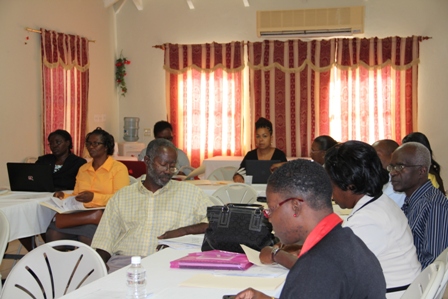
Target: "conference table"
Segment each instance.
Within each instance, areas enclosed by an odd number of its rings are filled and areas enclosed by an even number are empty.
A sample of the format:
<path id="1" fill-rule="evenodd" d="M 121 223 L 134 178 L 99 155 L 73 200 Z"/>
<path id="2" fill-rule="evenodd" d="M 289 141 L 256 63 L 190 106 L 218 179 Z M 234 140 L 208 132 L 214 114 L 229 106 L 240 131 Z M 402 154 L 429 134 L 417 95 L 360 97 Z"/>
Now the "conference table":
<path id="1" fill-rule="evenodd" d="M 52 192 L 10 192 L 0 195 L 0 209 L 6 216 L 9 222 L 10 228 L 10 232 L 9 241 L 40 234 L 46 231 L 50 222 L 55 215 L 54 211 L 39 204 L 42 201 L 47 200 L 52 196 Z"/>
<path id="2" fill-rule="evenodd" d="M 233 270 L 189 269 L 170 268 L 170 261 L 183 257 L 189 253 L 201 251 L 199 247 L 195 249 L 177 249 L 167 248 L 142 259 L 142 264 L 147 272 L 147 285 L 148 299 L 169 299 L 173 298 L 192 299 L 202 298 L 213 299 L 221 299 L 223 295 L 235 294 L 244 289 L 251 286 L 258 289 L 270 296 L 278 296 L 287 273 L 286 269 L 280 266 L 258 266 L 254 265 L 245 271 Z M 127 266 L 78 289 L 62 297 L 64 299 L 103 299 L 126 298 L 126 274 Z"/>

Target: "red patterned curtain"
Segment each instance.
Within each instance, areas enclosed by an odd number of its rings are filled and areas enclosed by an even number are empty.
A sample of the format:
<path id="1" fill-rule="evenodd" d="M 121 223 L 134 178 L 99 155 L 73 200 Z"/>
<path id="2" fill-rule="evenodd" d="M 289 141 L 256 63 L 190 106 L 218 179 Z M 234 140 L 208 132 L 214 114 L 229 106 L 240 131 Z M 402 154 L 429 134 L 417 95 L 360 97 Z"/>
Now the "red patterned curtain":
<path id="1" fill-rule="evenodd" d="M 43 80 L 43 142 L 46 154 L 51 152 L 47 144 L 47 138 L 50 133 L 57 129 L 63 129 L 68 131 L 72 135 L 73 141 L 73 152 L 82 157 L 86 132 L 87 111 L 87 107 L 89 84 L 89 56 L 88 39 L 78 36 L 65 34 L 47 30 L 41 29 L 42 76 Z"/>
<path id="2" fill-rule="evenodd" d="M 417 129 L 417 87 L 419 55 L 419 44 L 424 38 L 415 36 L 404 38 L 399 37 L 352 39 L 337 39 L 337 47 L 336 66 L 333 70 L 332 75 L 331 101 L 330 110 L 332 122 L 331 134 L 335 139 L 343 141 L 351 139 L 362 140 L 370 144 L 377 140 L 386 138 L 399 141 L 407 134 Z"/>
<path id="3" fill-rule="evenodd" d="M 249 78 L 250 82 L 250 97 L 252 116 L 252 127 L 258 118 L 262 116 L 267 118 L 273 123 L 274 131 L 275 146 L 285 152 L 287 156 L 307 156 L 313 139 L 317 136 L 323 134 L 329 134 L 329 105 L 330 71 L 334 61 L 336 40 L 308 41 L 290 40 L 288 41 L 268 41 L 248 43 L 248 64 L 250 68 Z"/>
<path id="4" fill-rule="evenodd" d="M 174 132 L 174 143 L 189 155 L 192 167 L 198 167 L 204 158 L 220 155 L 242 155 L 242 111 L 243 107 L 242 90 L 242 71 L 244 67 L 243 56 L 243 43 L 238 42 L 223 44 L 214 43 L 208 44 L 192 45 L 164 44 L 165 56 L 164 69 L 166 70 L 167 90 L 167 101 L 168 121 L 172 124 Z"/>
<path id="5" fill-rule="evenodd" d="M 330 135 L 337 140 L 344 141 L 351 139 L 361 140 L 370 143 L 383 138 L 401 140 L 404 135 L 417 129 L 417 80 L 419 57 L 419 42 L 426 38 L 418 37 L 401 38 L 391 37 L 382 39 L 377 38 L 365 39 L 340 39 L 304 41 L 297 40 L 248 43 L 248 64 L 250 68 L 250 94 L 252 125 L 260 115 L 270 119 L 274 126 L 275 146 L 286 152 L 287 156 L 309 156 L 309 150 L 313 139 L 320 135 Z"/>

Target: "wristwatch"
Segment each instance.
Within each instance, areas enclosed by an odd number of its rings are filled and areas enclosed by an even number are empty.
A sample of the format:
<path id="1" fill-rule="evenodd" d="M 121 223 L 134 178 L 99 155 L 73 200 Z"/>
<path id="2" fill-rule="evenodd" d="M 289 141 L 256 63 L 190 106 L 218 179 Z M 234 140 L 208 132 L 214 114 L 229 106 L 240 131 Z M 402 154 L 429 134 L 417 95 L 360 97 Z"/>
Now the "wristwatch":
<path id="1" fill-rule="evenodd" d="M 272 262 L 275 262 L 275 258 L 276 254 L 282 249 L 279 247 L 273 247 L 271 253 L 271 258 Z"/>

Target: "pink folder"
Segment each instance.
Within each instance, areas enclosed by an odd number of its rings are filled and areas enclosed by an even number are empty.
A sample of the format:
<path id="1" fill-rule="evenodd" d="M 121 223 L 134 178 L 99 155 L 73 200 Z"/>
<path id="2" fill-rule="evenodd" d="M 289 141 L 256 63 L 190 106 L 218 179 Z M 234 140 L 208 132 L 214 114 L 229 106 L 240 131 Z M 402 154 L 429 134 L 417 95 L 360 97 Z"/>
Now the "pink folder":
<path id="1" fill-rule="evenodd" d="M 253 265 L 248 260 L 245 254 L 216 250 L 212 250 L 210 251 L 191 253 L 186 256 L 176 260 L 170 262 L 170 267 L 174 268 L 207 269 L 236 270 L 245 270 Z"/>

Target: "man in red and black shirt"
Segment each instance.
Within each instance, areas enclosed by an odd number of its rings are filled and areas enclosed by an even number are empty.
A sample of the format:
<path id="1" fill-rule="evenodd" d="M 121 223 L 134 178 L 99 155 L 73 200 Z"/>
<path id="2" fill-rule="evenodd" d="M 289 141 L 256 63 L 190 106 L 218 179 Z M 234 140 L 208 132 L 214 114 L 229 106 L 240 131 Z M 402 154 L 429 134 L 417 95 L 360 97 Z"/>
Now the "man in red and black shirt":
<path id="1" fill-rule="evenodd" d="M 329 178 L 322 166 L 312 161 L 302 159 L 298 159 L 283 165 L 270 176 L 266 192 L 268 208 L 264 213 L 272 224 L 276 234 L 283 244 L 304 244 L 298 257 L 279 248 L 268 248 L 271 261 L 283 264 L 291 263 L 291 268 L 284 285 L 280 298 L 305 298 L 309 299 L 318 298 L 378 298 L 385 299 L 386 285 L 380 264 L 374 255 L 358 237 L 354 234 L 350 228 L 342 228 L 341 224 L 342 220 L 333 212 L 331 201 L 332 187 Z M 235 299 L 252 299 L 273 298 L 250 288 L 239 293 Z M 266 249 L 261 252 L 261 260 L 266 262 Z"/>

